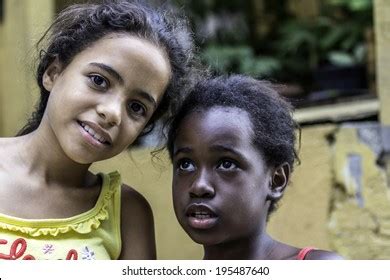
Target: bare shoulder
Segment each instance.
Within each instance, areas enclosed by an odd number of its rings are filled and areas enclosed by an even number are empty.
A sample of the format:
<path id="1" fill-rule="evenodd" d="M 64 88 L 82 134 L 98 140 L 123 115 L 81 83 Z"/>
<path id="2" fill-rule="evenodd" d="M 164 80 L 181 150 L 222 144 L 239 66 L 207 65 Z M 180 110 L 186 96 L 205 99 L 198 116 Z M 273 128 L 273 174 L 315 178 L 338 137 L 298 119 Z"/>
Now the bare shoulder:
<path id="1" fill-rule="evenodd" d="M 121 225 L 122 249 L 120 259 L 155 259 L 156 257 L 155 247 L 154 226 L 153 213 L 150 205 L 144 197 L 144 196 L 128 185 L 123 184 L 121 188 Z"/>
<path id="2" fill-rule="evenodd" d="M 10 137 L 6 138 L 4 137 L 0 137 L 0 165 L 1 163 L 0 168 L 1 167 L 5 168 L 6 166 L 12 169 L 15 167 L 15 162 L 19 155 L 23 152 L 22 148 L 26 146 L 26 142 L 25 139 L 29 136 L 22 136 L 18 137 Z"/>
<path id="3" fill-rule="evenodd" d="M 14 137 L 12 138 L 8 138 L 0 137 L 0 155 L 2 155 L 2 158 L 7 157 L 7 155 L 13 152 L 13 149 L 16 145 L 18 139 Z"/>
<path id="4" fill-rule="evenodd" d="M 15 178 L 24 178 L 20 171 L 21 170 L 20 165 L 17 160 L 20 153 L 19 147 L 21 142 L 18 137 L 6 138 L 0 137 L 0 171 L 1 181 L 4 187 L 4 182 L 11 180 L 13 183 Z"/>
<path id="5" fill-rule="evenodd" d="M 334 252 L 322 250 L 315 250 L 311 251 L 307 254 L 305 259 L 308 260 L 343 260 L 344 258 L 336 253 Z"/>
<path id="6" fill-rule="evenodd" d="M 152 215 L 152 211 L 150 206 L 148 202 L 142 194 L 141 194 L 133 188 L 125 184 L 122 184 L 121 189 L 121 195 L 122 213 L 125 215 L 134 215 L 134 211 L 136 214 L 145 215 Z"/>

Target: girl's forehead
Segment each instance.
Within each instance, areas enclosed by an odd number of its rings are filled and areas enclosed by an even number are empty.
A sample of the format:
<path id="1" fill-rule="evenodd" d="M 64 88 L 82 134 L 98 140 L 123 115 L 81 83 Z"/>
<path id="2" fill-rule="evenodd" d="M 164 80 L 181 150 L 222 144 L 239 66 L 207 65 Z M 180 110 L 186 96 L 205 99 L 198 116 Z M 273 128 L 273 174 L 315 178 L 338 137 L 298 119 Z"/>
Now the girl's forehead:
<path id="1" fill-rule="evenodd" d="M 97 63 L 107 64 L 111 67 L 120 72 L 125 73 L 137 67 L 139 68 L 137 72 L 141 73 L 143 69 L 147 69 L 154 73 L 157 73 L 162 75 L 164 79 L 169 80 L 171 75 L 171 69 L 169 61 L 164 50 L 150 42 L 146 40 L 130 34 L 112 33 L 100 38 L 87 48 L 83 50 L 75 56 L 73 60 L 82 64 Z M 152 78 L 147 75 L 140 78 L 152 80 Z"/>
<path id="2" fill-rule="evenodd" d="M 250 129 L 252 129 L 253 125 L 248 112 L 242 109 L 237 107 L 227 106 L 217 106 L 213 106 L 213 107 L 196 110 L 191 113 L 186 117 L 193 117 L 200 120 L 204 122 L 216 123 L 221 125 L 228 124 L 240 124 L 240 126 L 246 126 Z M 222 122 L 218 122 L 218 120 L 222 120 Z"/>
<path id="3" fill-rule="evenodd" d="M 249 115 L 246 111 L 235 107 L 225 107 L 219 106 L 204 110 L 198 110 L 188 114 L 180 126 L 173 147 L 174 154 L 179 150 L 186 149 L 195 153 L 201 154 L 216 155 L 227 151 L 231 151 L 242 156 L 242 158 L 251 158 L 255 157 L 258 160 L 263 160 L 263 153 L 257 147 L 254 141 L 254 133 Z"/>
<path id="4" fill-rule="evenodd" d="M 86 51 L 89 49 L 94 49 L 95 47 L 99 47 L 104 46 L 108 44 L 117 44 L 117 49 L 111 49 L 111 52 L 117 52 L 120 46 L 125 47 L 129 45 L 133 47 L 142 51 L 142 47 L 145 46 L 149 49 L 153 49 L 167 56 L 164 48 L 145 38 L 139 36 L 135 34 L 127 32 L 111 32 L 101 37 L 90 43 L 90 45 L 85 49 L 80 52 Z M 118 45 L 118 42 L 122 42 L 123 43 Z"/>
<path id="5" fill-rule="evenodd" d="M 248 143 L 252 143 L 253 133 L 252 123 L 247 112 L 239 108 L 233 107 L 227 107 L 217 106 L 210 108 L 201 110 L 197 110 L 190 113 L 185 117 L 180 126 L 179 131 L 189 130 L 203 138 L 204 141 L 214 138 L 227 138 L 231 139 L 235 138 L 248 141 Z"/>

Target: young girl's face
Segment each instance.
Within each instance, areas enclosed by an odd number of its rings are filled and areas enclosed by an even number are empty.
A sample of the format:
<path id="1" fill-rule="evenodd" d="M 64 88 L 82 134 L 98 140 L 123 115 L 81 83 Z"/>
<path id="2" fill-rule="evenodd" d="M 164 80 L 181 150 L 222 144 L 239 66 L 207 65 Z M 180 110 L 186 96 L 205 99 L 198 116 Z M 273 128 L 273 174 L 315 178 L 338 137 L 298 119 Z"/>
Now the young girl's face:
<path id="1" fill-rule="evenodd" d="M 252 142 L 252 125 L 247 112 L 237 108 L 225 107 L 215 107 L 205 111 L 192 113 L 184 118 L 178 130 L 178 135 L 174 142 L 173 159 L 173 198 L 175 213 L 180 224 L 193 240 L 204 245 L 214 245 L 250 237 L 259 234 L 265 222 L 269 203 L 266 199 L 269 192 L 271 174 L 261 155 Z"/>
<path id="2" fill-rule="evenodd" d="M 69 158 L 79 163 L 88 163 L 113 157 L 128 147 L 142 131 L 156 109 L 169 82 L 171 68 L 164 51 L 147 41 L 130 35 L 113 33 L 100 39 L 74 57 L 72 61 L 64 69 L 59 61 L 55 60 L 46 71 L 43 78 L 43 84 L 50 93 L 48 104 L 41 125 L 54 135 L 53 139 L 61 148 Z"/>

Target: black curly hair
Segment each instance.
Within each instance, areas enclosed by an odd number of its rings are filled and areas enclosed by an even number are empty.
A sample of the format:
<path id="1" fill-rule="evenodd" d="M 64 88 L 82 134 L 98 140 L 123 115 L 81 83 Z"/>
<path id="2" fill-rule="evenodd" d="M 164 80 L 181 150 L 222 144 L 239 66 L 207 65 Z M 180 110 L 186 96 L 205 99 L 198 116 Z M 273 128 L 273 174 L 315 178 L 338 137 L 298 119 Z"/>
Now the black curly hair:
<path id="1" fill-rule="evenodd" d="M 183 86 L 187 86 L 190 82 L 194 48 L 193 37 L 188 27 L 188 23 L 184 15 L 172 10 L 154 9 L 139 1 L 121 0 L 106 0 L 99 3 L 89 3 L 72 5 L 60 12 L 52 24 L 37 43 L 37 47 L 40 51 L 39 64 L 37 70 L 36 77 L 40 90 L 40 98 L 35 110 L 25 126 L 18 132 L 18 136 L 27 134 L 38 128 L 44 114 L 50 93 L 42 85 L 42 77 L 49 66 L 57 57 L 65 68 L 76 55 L 90 46 L 96 41 L 111 33 L 129 33 L 140 38 L 147 40 L 164 50 L 167 54 L 171 67 L 171 78 L 160 104 L 140 136 L 143 136 L 152 131 L 156 120 L 171 110 L 174 111 L 184 91 Z M 40 48 L 44 42 L 47 47 Z"/>
<path id="2" fill-rule="evenodd" d="M 174 144 L 177 135 L 179 126 L 185 117 L 196 111 L 205 111 L 217 106 L 238 108 L 247 112 L 252 123 L 253 127 L 253 142 L 255 146 L 264 158 L 267 165 L 273 167 L 277 167 L 286 162 L 293 168 L 295 160 L 299 161 L 296 148 L 296 132 L 299 127 L 292 117 L 292 106 L 279 95 L 276 88 L 270 82 L 262 80 L 258 80 L 242 75 L 233 75 L 231 76 L 222 76 L 214 78 L 207 78 L 199 80 L 189 93 L 176 115 L 171 118 L 168 125 L 167 140 L 167 148 L 172 161 L 173 156 Z M 276 208 L 276 200 L 272 200 L 269 209 L 268 215 Z"/>

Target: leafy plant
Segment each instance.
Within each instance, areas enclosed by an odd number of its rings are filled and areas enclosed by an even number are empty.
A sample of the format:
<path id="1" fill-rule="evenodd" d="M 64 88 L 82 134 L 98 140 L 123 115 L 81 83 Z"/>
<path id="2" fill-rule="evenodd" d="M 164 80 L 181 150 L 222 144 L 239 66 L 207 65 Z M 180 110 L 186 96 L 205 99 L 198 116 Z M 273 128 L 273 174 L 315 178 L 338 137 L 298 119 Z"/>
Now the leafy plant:
<path id="1" fill-rule="evenodd" d="M 243 73 L 262 78 L 269 78 L 284 83 L 297 84 L 306 92 L 310 92 L 314 86 L 313 73 L 319 68 L 326 65 L 345 66 L 364 64 L 366 55 L 365 38 L 365 30 L 372 25 L 372 0 L 322 0 L 321 14 L 317 17 L 304 19 L 295 17 L 288 12 L 287 1 L 266 1 L 266 6 L 268 21 L 261 21 L 269 24 L 266 29 L 271 31 L 257 37 L 253 35 L 263 27 L 255 24 L 249 20 L 251 15 L 250 4 L 257 0 L 245 2 L 234 0 L 201 0 L 197 1 L 185 0 L 173 0 L 190 6 L 190 14 L 194 24 L 197 42 L 201 48 L 201 58 L 216 73 Z M 278 9 L 269 8 L 271 4 L 278 5 Z"/>
<path id="2" fill-rule="evenodd" d="M 325 13 L 321 16 L 315 19 L 310 20 L 294 19 L 284 22 L 279 31 L 279 38 L 277 45 L 279 52 L 285 57 L 291 57 L 295 56 L 298 59 L 307 58 L 301 62 L 306 63 L 307 67 L 312 70 L 318 67 L 322 64 L 331 64 L 339 66 L 349 66 L 355 64 L 362 64 L 364 61 L 366 50 L 364 42 L 364 32 L 372 23 L 372 0 L 328 0 L 325 4 Z"/>
<path id="3" fill-rule="evenodd" d="M 273 57 L 263 56 L 255 56 L 253 49 L 249 46 L 230 46 L 213 45 L 206 47 L 202 53 L 202 60 L 206 63 L 217 73 L 228 73 L 233 72 L 246 74 L 258 77 L 269 77 L 281 70 L 282 66 L 279 60 Z"/>
<path id="4" fill-rule="evenodd" d="M 336 6 L 345 7 L 351 11 L 356 12 L 364 11 L 365 12 L 371 10 L 372 10 L 372 0 L 328 0 L 326 1 L 328 5 Z"/>
<path id="5" fill-rule="evenodd" d="M 332 27 L 323 41 L 323 48 L 328 50 L 327 59 L 331 64 L 342 66 L 347 66 L 355 64 L 360 64 L 364 63 L 366 51 L 364 33 L 366 29 L 372 27 L 372 0 L 327 0 L 325 4 L 328 10 L 330 10 L 329 15 L 333 22 Z"/>

